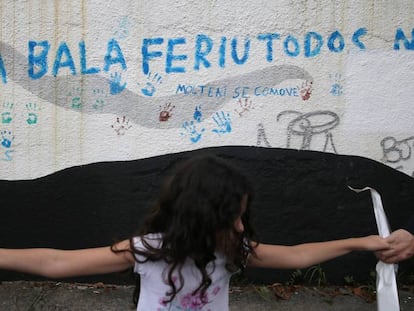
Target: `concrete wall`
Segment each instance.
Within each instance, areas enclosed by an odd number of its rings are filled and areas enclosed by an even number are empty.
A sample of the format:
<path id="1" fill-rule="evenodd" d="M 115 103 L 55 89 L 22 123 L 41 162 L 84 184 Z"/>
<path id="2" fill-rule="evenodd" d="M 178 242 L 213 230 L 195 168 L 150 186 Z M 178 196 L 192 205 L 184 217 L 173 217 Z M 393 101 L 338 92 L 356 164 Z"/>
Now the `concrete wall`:
<path id="1" fill-rule="evenodd" d="M 1 244 L 9 247 L 48 246 L 68 248 L 107 244 L 115 235 L 126 236 L 135 230 L 155 193 L 165 169 L 178 158 L 207 150 L 234 160 L 250 173 L 258 190 L 256 220 L 264 238 L 273 243 L 292 243 L 375 233 L 376 229 L 369 197 L 349 194 L 347 185 L 376 187 L 385 198 L 385 206 L 394 228 L 401 226 L 412 213 L 414 158 L 414 114 L 410 106 L 414 93 L 414 3 L 410 1 L 194 1 L 29 1 L 0 1 L 0 150 Z M 331 276 L 339 282 L 347 274 L 361 275 L 374 266 L 375 258 L 348 257 L 340 262 L 342 270 L 332 268 Z"/>
<path id="2" fill-rule="evenodd" d="M 411 102 L 414 92 L 410 82 L 414 79 L 413 27 L 414 5 L 412 1 L 254 1 L 250 2 L 232 1 L 1 1 L 0 63 L 1 145 L 0 179 L 28 179 L 46 175 L 71 166 L 102 161 L 140 159 L 158 155 L 213 146 L 240 145 L 301 149 L 364 156 L 387 164 L 409 175 L 414 171 L 414 160 L 411 155 L 414 139 Z"/>

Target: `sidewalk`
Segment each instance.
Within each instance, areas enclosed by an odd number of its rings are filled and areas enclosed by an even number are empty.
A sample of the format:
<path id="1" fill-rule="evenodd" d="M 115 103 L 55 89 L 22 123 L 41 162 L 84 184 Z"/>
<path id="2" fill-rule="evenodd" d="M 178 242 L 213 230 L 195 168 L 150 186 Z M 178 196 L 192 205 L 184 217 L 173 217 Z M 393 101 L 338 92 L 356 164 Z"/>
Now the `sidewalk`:
<path id="1" fill-rule="evenodd" d="M 1 282 L 0 287 L 0 310 L 10 311 L 65 310 L 77 311 L 106 310 L 135 310 L 131 301 L 133 286 L 110 285 L 101 283 L 90 284 L 44 282 L 35 282 L 19 281 L 17 282 Z M 292 310 L 321 311 L 325 310 L 346 311 L 373 311 L 377 310 L 375 301 L 370 303 L 355 293 L 355 289 L 344 287 L 327 287 L 323 288 L 307 287 L 298 287 L 289 292 L 278 291 L 279 296 L 287 296 L 291 294 L 290 298 L 285 300 L 276 298 L 272 289 L 268 287 L 248 286 L 244 287 L 232 287 L 230 291 L 230 311 L 258 310 L 262 311 L 275 310 Z M 414 310 L 414 287 L 399 290 L 401 311 Z"/>

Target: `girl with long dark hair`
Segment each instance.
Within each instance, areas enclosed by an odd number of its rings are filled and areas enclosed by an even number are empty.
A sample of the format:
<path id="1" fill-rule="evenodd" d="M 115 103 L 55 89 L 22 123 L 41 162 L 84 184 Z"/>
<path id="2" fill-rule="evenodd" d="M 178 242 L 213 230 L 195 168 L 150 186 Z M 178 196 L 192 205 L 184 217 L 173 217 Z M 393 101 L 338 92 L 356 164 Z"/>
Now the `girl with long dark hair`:
<path id="1" fill-rule="evenodd" d="M 148 216 L 140 233 L 129 239 L 107 247 L 76 250 L 34 249 L 0 249 L 0 268 L 45 276 L 51 278 L 57 278 L 108 273 L 125 270 L 132 267 L 140 277 L 139 296 L 137 310 L 228 310 L 228 289 L 230 277 L 237 271 L 241 271 L 247 266 L 287 269 L 305 268 L 357 250 L 364 251 L 375 251 L 389 249 L 388 243 L 379 236 L 372 236 L 290 246 L 270 245 L 257 242 L 250 221 L 250 203 L 253 198 L 252 190 L 248 180 L 243 174 L 220 158 L 212 156 L 204 156 L 188 160 L 166 181 L 157 200 Z"/>

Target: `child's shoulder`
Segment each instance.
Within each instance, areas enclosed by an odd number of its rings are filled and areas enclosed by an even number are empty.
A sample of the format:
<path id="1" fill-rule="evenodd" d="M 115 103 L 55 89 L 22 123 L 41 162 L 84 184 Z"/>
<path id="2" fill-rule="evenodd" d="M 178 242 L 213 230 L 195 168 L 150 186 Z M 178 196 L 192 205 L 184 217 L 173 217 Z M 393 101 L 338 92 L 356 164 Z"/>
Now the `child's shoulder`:
<path id="1" fill-rule="evenodd" d="M 152 247 L 160 247 L 162 243 L 162 234 L 160 233 L 149 233 L 144 235 L 136 236 L 133 239 L 135 248 L 145 248 L 145 245 L 149 245 Z"/>

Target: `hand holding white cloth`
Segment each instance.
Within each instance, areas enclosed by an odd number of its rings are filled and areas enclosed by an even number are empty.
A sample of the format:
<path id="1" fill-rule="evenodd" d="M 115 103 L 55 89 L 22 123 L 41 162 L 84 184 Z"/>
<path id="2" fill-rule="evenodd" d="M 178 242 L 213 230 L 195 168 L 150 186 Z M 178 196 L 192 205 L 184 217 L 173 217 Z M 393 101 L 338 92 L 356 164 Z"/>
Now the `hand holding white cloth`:
<path id="1" fill-rule="evenodd" d="M 376 281 L 377 289 L 377 311 L 400 311 L 397 286 L 396 281 L 396 273 L 398 266 L 395 264 L 388 264 L 378 260 L 376 267 L 376 273 L 377 277 Z M 380 195 L 375 189 L 368 187 L 361 189 L 354 189 L 350 187 L 350 189 L 358 193 L 366 190 L 370 190 L 379 236 L 386 237 L 390 235 L 390 228 L 383 207 Z"/>

